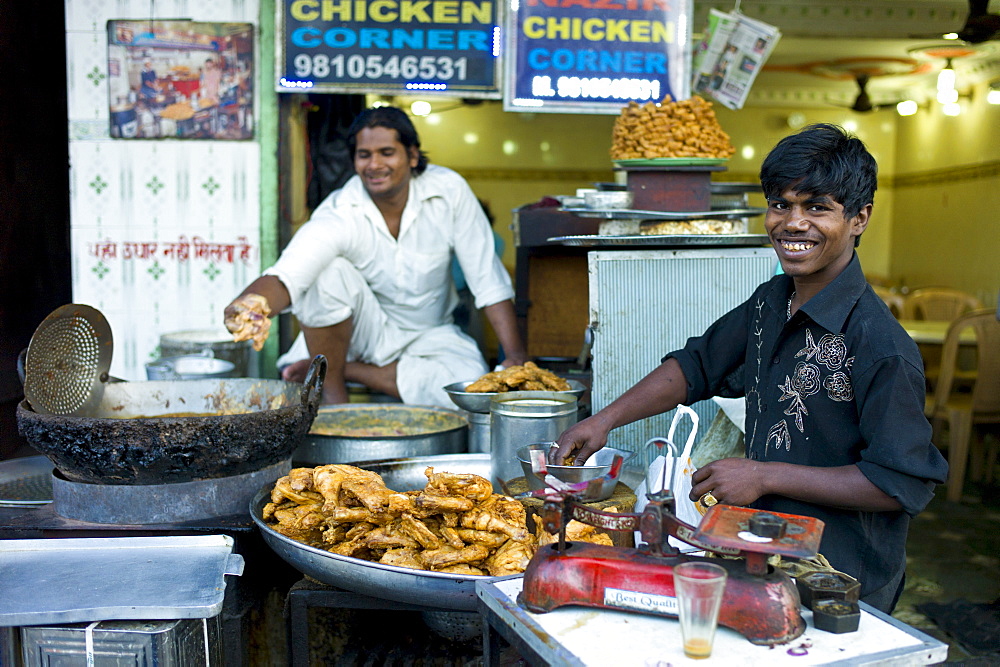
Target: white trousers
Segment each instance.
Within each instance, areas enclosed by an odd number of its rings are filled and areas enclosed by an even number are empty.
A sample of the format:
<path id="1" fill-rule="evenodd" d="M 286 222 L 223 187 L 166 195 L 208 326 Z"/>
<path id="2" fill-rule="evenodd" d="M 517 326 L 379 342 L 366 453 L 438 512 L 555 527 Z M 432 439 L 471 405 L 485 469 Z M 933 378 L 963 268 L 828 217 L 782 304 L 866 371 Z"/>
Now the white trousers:
<path id="1" fill-rule="evenodd" d="M 457 408 L 443 388 L 451 383 L 476 379 L 488 371 L 477 344 L 452 323 L 422 330 L 407 330 L 389 318 L 361 274 L 346 260 L 338 258 L 324 271 L 316 282 L 292 309 L 301 324 L 311 328 L 329 326 L 351 319 L 353 327 L 347 355 L 347 362 L 357 361 L 381 367 L 397 361 L 397 386 L 403 403 Z M 301 332 L 288 351 L 278 359 L 278 368 L 311 356 Z"/>

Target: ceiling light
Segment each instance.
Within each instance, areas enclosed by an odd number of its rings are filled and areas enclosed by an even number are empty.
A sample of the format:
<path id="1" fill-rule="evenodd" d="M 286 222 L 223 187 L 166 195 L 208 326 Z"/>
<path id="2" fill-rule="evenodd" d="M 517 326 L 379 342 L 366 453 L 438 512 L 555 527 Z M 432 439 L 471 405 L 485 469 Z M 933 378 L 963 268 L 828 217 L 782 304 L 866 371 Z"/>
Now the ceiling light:
<path id="1" fill-rule="evenodd" d="M 950 57 L 946 62 L 945 66 L 940 71 L 937 80 L 937 89 L 939 93 L 945 90 L 951 90 L 955 89 L 956 78 Z"/>
<path id="2" fill-rule="evenodd" d="M 429 102 L 421 100 L 417 100 L 412 103 L 410 109 L 411 113 L 416 116 L 426 116 L 430 115 L 432 108 Z"/>
<path id="3" fill-rule="evenodd" d="M 994 105 L 1000 105 L 1000 83 L 995 83 L 990 85 L 987 93 L 986 98 L 987 103 Z"/>
<path id="4" fill-rule="evenodd" d="M 942 114 L 949 116 L 958 116 L 961 112 L 961 105 L 957 102 L 947 103 L 942 106 Z"/>
<path id="5" fill-rule="evenodd" d="M 952 104 L 956 103 L 959 97 L 959 92 L 953 88 L 951 89 L 939 90 L 937 94 L 937 101 L 941 104 Z"/>
<path id="6" fill-rule="evenodd" d="M 898 103 L 896 106 L 897 113 L 901 116 L 910 116 L 915 114 L 918 109 L 918 105 L 916 101 L 912 100 L 905 100 Z"/>

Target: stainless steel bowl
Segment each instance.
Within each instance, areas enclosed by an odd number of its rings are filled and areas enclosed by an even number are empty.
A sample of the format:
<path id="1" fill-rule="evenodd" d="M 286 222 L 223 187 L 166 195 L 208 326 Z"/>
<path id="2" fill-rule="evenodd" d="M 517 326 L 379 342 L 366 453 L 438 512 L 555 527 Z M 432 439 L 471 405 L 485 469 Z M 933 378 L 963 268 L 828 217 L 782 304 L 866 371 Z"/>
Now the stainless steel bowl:
<path id="1" fill-rule="evenodd" d="M 476 380 L 452 383 L 443 388 L 457 406 L 469 412 L 482 413 L 489 413 L 492 398 L 499 394 L 495 392 L 469 392 L 465 389 Z M 552 392 L 570 394 L 578 399 L 584 394 L 586 387 L 581 382 L 574 380 L 566 380 L 572 389 L 562 392 Z"/>
<path id="2" fill-rule="evenodd" d="M 476 581 L 495 581 L 497 577 L 449 574 L 423 571 L 381 564 L 335 554 L 300 543 L 275 531 L 261 519 L 263 506 L 268 502 L 273 483 L 259 491 L 250 504 L 250 511 L 268 546 L 284 560 L 301 572 L 323 583 L 366 595 L 435 608 L 474 612 L 477 608 Z M 421 489 L 427 481 L 423 471 L 430 465 L 440 472 L 473 473 L 489 478 L 490 458 L 488 454 L 457 454 L 371 462 L 359 462 L 357 466 L 379 473 L 390 488 L 401 491 Z"/>
<path id="3" fill-rule="evenodd" d="M 585 208 L 600 210 L 609 209 L 630 209 L 634 200 L 634 192 L 627 191 L 600 191 L 586 192 L 584 195 Z"/>
<path id="4" fill-rule="evenodd" d="M 604 482 L 599 497 L 592 499 L 596 501 L 608 499 L 612 494 L 625 469 L 625 465 L 635 453 L 606 446 L 589 458 L 583 466 L 546 465 L 547 472 L 557 478 L 568 483 L 582 482 L 601 477 L 609 473 L 615 456 L 621 455 L 624 463 L 617 474 Z M 544 484 L 532 471 L 529 451 L 542 450 L 547 453 L 554 443 L 536 443 L 518 448 L 516 455 L 523 471 L 528 488 L 532 490 L 540 490 L 546 488 Z"/>
<path id="5" fill-rule="evenodd" d="M 469 427 L 467 418 L 457 410 L 440 407 L 381 403 L 321 406 L 309 432 L 304 437 L 292 456 L 296 465 L 320 465 L 332 463 L 350 463 L 467 452 Z M 347 430 L 366 425 L 377 426 L 381 424 L 395 424 L 402 427 L 399 434 L 351 435 Z M 328 433 L 344 433 L 341 435 L 323 434 Z"/>

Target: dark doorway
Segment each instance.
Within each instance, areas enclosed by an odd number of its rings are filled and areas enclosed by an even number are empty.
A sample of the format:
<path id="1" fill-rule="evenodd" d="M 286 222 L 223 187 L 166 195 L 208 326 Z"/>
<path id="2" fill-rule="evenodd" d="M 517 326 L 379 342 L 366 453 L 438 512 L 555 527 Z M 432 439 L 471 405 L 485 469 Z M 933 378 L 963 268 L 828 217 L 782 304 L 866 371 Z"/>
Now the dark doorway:
<path id="1" fill-rule="evenodd" d="M 72 300 L 69 237 L 69 178 L 67 93 L 63 3 L 0 2 L 0 79 L 8 84 L 0 87 L 0 202 L 0 459 L 35 453 L 17 433 L 15 414 L 23 393 L 16 362 L 18 353 L 27 347 L 36 326 L 50 311 Z"/>

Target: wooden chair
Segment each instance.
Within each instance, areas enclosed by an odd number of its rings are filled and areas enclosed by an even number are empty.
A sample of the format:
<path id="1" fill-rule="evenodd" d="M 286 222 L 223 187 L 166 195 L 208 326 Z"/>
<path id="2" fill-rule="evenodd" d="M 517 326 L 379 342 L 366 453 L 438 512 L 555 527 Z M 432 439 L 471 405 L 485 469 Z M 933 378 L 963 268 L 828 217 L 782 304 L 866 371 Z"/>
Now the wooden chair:
<path id="1" fill-rule="evenodd" d="M 905 297 L 901 319 L 911 319 L 952 321 L 967 312 L 983 308 L 982 302 L 973 295 L 958 289 L 942 287 L 928 287 L 915 290 Z"/>
<path id="2" fill-rule="evenodd" d="M 872 284 L 872 288 L 875 292 L 886 304 L 896 319 L 901 319 L 904 308 L 905 296 L 894 292 L 889 288 Z"/>
<path id="3" fill-rule="evenodd" d="M 949 433 L 947 447 L 950 470 L 947 485 L 946 499 L 956 502 L 960 500 L 964 483 L 967 464 L 971 460 L 970 477 L 977 480 L 983 472 L 982 443 L 977 436 L 970 451 L 970 443 L 975 425 L 1000 424 L 1000 324 L 993 309 L 980 309 L 959 317 L 950 327 L 942 351 L 942 360 L 940 376 L 933 393 L 928 394 L 925 405 L 925 414 L 935 427 L 943 421 L 947 423 Z M 977 358 L 977 376 L 971 392 L 955 392 L 955 375 L 959 345 L 959 335 L 965 328 L 971 328 L 976 332 Z"/>

